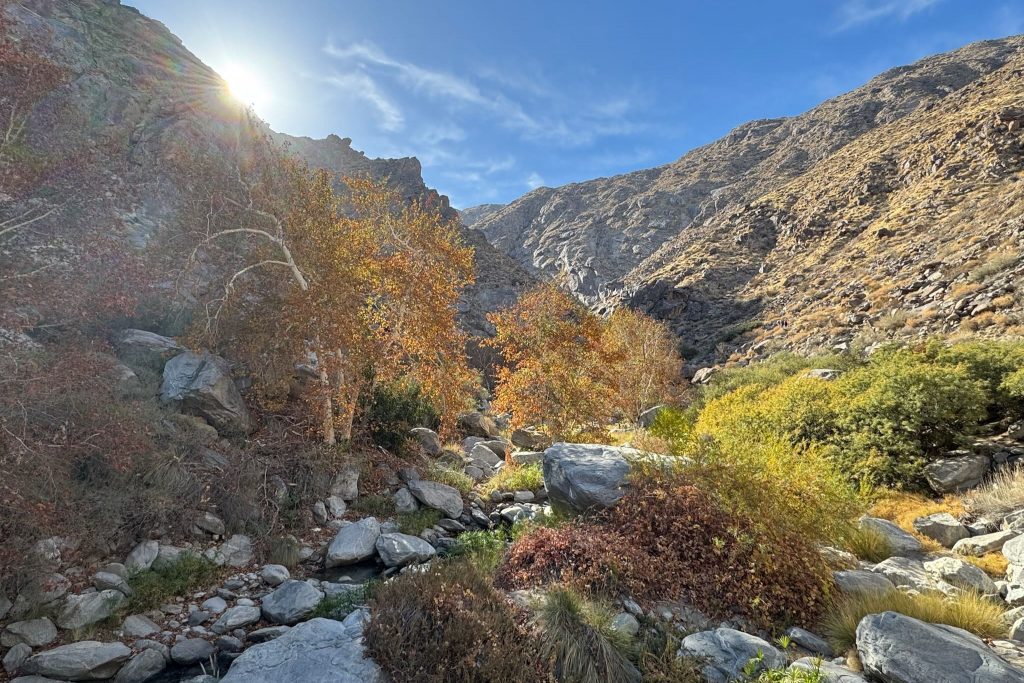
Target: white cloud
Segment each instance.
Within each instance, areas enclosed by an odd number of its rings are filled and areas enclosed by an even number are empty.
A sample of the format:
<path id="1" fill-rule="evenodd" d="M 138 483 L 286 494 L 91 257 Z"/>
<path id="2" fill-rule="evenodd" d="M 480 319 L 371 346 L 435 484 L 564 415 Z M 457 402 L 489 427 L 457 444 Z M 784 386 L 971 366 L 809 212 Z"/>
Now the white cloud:
<path id="1" fill-rule="evenodd" d="M 319 79 L 352 96 L 362 99 L 376 108 L 381 116 L 379 127 L 386 131 L 394 131 L 401 130 L 404 124 L 404 116 L 400 110 L 382 91 L 370 76 L 360 71 L 346 74 L 333 74 Z"/>
<path id="2" fill-rule="evenodd" d="M 532 190 L 545 185 L 544 179 L 536 172 L 531 172 L 525 181 L 528 188 Z"/>
<path id="3" fill-rule="evenodd" d="M 839 7 L 837 31 L 843 31 L 861 25 L 884 19 L 896 19 L 902 21 L 937 4 L 943 0 L 847 0 Z"/>

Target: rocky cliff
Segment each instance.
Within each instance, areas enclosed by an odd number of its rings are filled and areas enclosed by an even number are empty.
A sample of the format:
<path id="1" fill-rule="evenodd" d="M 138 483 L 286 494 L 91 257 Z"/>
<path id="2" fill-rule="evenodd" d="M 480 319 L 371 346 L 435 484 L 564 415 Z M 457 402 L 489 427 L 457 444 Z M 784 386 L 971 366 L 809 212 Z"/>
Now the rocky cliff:
<path id="1" fill-rule="evenodd" d="M 666 166 L 557 188 L 541 188 L 470 223 L 500 249 L 534 271 L 548 275 L 567 268 L 570 286 L 580 298 L 599 309 L 627 302 L 669 321 L 696 353 L 732 352 L 754 337 L 774 337 L 784 346 L 848 342 L 860 332 L 909 332 L 897 323 L 904 318 L 917 331 L 957 331 L 964 312 L 991 313 L 1002 330 L 1019 324 L 1020 301 L 1006 302 L 1004 289 L 1019 277 L 1019 260 L 985 278 L 976 271 L 1020 248 L 1012 211 L 1018 213 L 1019 133 L 1013 108 L 1021 105 L 1022 36 L 975 44 L 885 72 L 865 85 L 793 118 L 754 121 Z M 805 315 L 812 317 L 805 335 L 792 328 Z M 755 331 L 763 328 L 786 330 L 786 335 Z M 999 300 L 1000 312 L 984 302 Z"/>

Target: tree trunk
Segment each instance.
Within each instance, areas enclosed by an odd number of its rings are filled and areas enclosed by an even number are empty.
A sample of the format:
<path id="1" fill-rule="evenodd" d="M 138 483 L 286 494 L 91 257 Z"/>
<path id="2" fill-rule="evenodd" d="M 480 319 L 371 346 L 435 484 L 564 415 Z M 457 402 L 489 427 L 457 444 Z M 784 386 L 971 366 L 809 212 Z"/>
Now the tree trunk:
<path id="1" fill-rule="evenodd" d="M 327 445 L 336 445 L 335 424 L 333 411 L 332 388 L 330 385 L 329 376 L 325 365 L 318 358 L 319 366 L 319 380 L 321 384 L 321 388 L 324 393 L 322 409 L 322 422 L 323 442 Z"/>

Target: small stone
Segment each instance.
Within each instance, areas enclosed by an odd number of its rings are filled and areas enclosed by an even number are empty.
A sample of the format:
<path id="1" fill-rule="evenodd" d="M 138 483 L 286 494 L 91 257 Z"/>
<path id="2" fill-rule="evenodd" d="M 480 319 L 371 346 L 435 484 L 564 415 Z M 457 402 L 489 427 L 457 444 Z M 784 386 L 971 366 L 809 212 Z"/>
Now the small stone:
<path id="1" fill-rule="evenodd" d="M 337 519 L 341 518 L 346 514 L 347 508 L 346 502 L 339 496 L 330 496 L 325 501 L 328 514 L 333 518 Z"/>
<path id="2" fill-rule="evenodd" d="M 132 595 L 132 590 L 126 580 L 122 577 L 116 574 L 101 571 L 96 574 L 93 579 L 93 585 L 99 590 L 116 590 L 129 597 Z"/>
<path id="3" fill-rule="evenodd" d="M 199 530 L 215 536 L 224 536 L 225 532 L 225 524 L 222 519 L 210 512 L 202 512 L 196 519 L 194 523 Z"/>
<path id="4" fill-rule="evenodd" d="M 526 490 L 521 491 L 515 491 L 513 495 L 513 500 L 517 503 L 533 502 L 535 496 L 533 492 Z"/>
<path id="5" fill-rule="evenodd" d="M 406 487 L 402 487 L 395 492 L 393 496 L 396 512 L 403 513 L 415 512 L 419 507 L 415 498 Z"/>
<path id="6" fill-rule="evenodd" d="M 312 506 L 311 510 L 315 521 L 319 525 L 325 525 L 329 520 L 329 518 L 325 504 L 321 501 L 316 501 Z"/>
<path id="7" fill-rule="evenodd" d="M 182 666 L 189 666 L 209 659 L 214 652 L 214 648 L 212 644 L 205 640 L 201 639 L 185 639 L 172 646 L 170 652 L 170 657 L 173 662 Z"/>
<path id="8" fill-rule="evenodd" d="M 121 631 L 127 636 L 138 638 L 144 638 L 160 631 L 160 626 L 144 615 L 138 614 L 129 616 L 124 620 Z"/>
<path id="9" fill-rule="evenodd" d="M 618 612 L 612 619 L 610 623 L 610 628 L 615 631 L 626 634 L 630 636 L 636 636 L 640 628 L 639 621 L 633 615 L 628 612 Z"/>
<path id="10" fill-rule="evenodd" d="M 261 569 L 260 576 L 261 580 L 268 585 L 274 587 L 279 585 L 290 578 L 290 573 L 288 569 L 282 565 L 272 564 L 268 564 Z"/>
<path id="11" fill-rule="evenodd" d="M 228 635 L 224 635 L 216 639 L 215 646 L 220 652 L 241 652 L 245 646 L 240 639 Z"/>
<path id="12" fill-rule="evenodd" d="M 237 605 L 226 610 L 211 627 L 212 631 L 217 634 L 222 634 L 227 633 L 235 629 L 244 627 L 256 623 L 261 619 L 262 613 L 260 608 L 255 606 Z"/>
<path id="13" fill-rule="evenodd" d="M 212 597 L 202 603 L 201 607 L 203 610 L 215 615 L 222 613 L 227 607 L 225 599 L 218 597 Z"/>
<path id="14" fill-rule="evenodd" d="M 151 568 L 159 553 L 160 544 L 156 541 L 144 541 L 136 546 L 129 554 L 124 563 L 124 565 L 129 575 L 133 575 Z"/>

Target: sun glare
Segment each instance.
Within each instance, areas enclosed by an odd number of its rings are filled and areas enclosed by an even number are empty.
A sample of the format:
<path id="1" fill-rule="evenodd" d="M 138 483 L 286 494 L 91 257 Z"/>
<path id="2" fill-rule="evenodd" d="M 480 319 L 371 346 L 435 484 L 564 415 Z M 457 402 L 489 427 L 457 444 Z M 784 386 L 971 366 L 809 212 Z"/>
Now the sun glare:
<path id="1" fill-rule="evenodd" d="M 251 106 L 257 111 L 267 102 L 269 94 L 264 85 L 256 75 L 250 70 L 234 63 L 223 69 L 222 75 L 228 86 L 230 92 L 233 97 L 244 105 Z"/>

